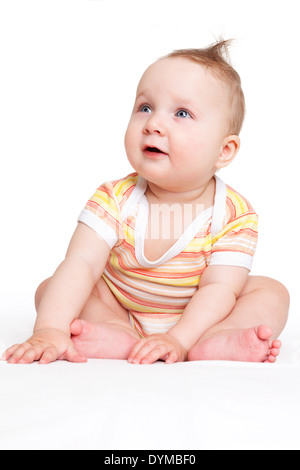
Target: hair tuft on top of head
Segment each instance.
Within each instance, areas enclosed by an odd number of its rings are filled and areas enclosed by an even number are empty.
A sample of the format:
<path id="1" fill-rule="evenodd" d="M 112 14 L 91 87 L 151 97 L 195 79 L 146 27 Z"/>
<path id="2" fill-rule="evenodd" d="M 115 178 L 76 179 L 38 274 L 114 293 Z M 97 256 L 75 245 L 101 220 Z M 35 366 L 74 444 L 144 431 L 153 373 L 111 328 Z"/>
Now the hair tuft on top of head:
<path id="1" fill-rule="evenodd" d="M 183 55 L 187 54 L 191 56 L 200 57 L 200 56 L 209 61 L 216 63 L 230 64 L 229 50 L 234 40 L 230 39 L 225 40 L 221 38 L 205 48 L 199 49 L 185 49 L 177 50 L 173 51 L 170 55 L 176 54 L 177 55 Z"/>

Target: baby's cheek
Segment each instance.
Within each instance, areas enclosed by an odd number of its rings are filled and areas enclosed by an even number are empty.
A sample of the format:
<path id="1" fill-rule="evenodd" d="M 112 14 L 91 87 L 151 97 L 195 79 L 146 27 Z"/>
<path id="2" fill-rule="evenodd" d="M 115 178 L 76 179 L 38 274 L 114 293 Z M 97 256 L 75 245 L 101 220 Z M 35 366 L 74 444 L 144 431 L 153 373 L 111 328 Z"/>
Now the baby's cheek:
<path id="1" fill-rule="evenodd" d="M 132 147 L 132 143 L 133 139 L 131 129 L 129 126 L 126 131 L 124 140 L 125 148 L 127 152 L 130 151 L 131 147 Z"/>

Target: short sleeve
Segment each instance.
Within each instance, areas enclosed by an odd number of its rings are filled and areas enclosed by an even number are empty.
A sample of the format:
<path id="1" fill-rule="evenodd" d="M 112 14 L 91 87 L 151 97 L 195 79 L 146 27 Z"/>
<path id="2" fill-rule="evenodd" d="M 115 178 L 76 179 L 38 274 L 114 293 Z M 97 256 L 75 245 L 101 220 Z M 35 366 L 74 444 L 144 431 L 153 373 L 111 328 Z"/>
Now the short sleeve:
<path id="1" fill-rule="evenodd" d="M 116 245 L 122 237 L 123 232 L 119 204 L 116 196 L 114 192 L 114 188 L 112 183 L 105 183 L 97 189 L 95 193 L 88 201 L 85 207 L 81 212 L 78 218 L 78 221 L 84 223 L 94 230 L 106 241 L 110 248 Z"/>
<path id="2" fill-rule="evenodd" d="M 240 215 L 227 223 L 225 227 L 212 239 L 212 250 L 209 265 L 221 265 L 245 267 L 250 271 L 252 266 L 254 254 L 256 250 L 258 234 L 258 215 L 254 212 L 250 211 Z"/>

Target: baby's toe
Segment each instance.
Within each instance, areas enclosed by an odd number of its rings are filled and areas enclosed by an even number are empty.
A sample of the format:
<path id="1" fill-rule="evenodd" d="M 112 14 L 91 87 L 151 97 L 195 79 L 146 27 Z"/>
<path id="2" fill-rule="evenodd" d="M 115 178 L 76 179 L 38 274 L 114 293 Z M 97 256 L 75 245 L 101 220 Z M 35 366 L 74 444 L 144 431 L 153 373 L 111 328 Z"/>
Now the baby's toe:
<path id="1" fill-rule="evenodd" d="M 281 341 L 280 340 L 276 340 L 272 342 L 272 348 L 280 349 L 282 345 Z"/>
<path id="2" fill-rule="evenodd" d="M 275 348 L 272 348 L 270 352 L 270 355 L 276 357 L 280 354 L 280 350 Z"/>
<path id="3" fill-rule="evenodd" d="M 270 363 L 275 363 L 277 358 L 277 357 L 270 354 L 265 362 Z"/>

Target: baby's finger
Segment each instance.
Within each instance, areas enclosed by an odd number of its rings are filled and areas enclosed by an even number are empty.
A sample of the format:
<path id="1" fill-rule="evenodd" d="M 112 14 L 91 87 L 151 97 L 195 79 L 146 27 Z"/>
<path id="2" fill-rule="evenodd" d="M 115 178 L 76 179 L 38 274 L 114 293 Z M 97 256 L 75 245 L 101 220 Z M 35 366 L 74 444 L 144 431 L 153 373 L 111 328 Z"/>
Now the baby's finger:
<path id="1" fill-rule="evenodd" d="M 18 361 L 19 364 L 29 364 L 40 359 L 45 349 L 44 345 L 37 343 L 35 343 L 31 345 L 31 346 Z"/>
<path id="2" fill-rule="evenodd" d="M 48 364 L 57 360 L 58 358 L 58 353 L 55 347 L 53 346 L 46 348 L 41 356 L 40 361 L 39 359 L 39 364 Z"/>
<path id="3" fill-rule="evenodd" d="M 166 356 L 166 355 L 169 351 L 168 347 L 165 345 L 158 345 L 154 347 L 145 355 L 140 359 L 140 363 L 143 364 L 151 364 Z"/>
<path id="4" fill-rule="evenodd" d="M 128 357 L 128 362 L 132 362 L 133 359 L 136 355 L 141 349 L 145 343 L 147 341 L 144 339 L 140 339 L 142 340 L 137 341 L 133 347 Z"/>
<path id="5" fill-rule="evenodd" d="M 3 361 L 7 361 L 10 357 L 16 350 L 20 345 L 21 344 L 15 344 L 9 348 L 2 354 L 1 359 Z"/>
<path id="6" fill-rule="evenodd" d="M 19 364 L 30 364 L 35 361 L 39 359 L 42 353 L 42 348 L 31 348 L 25 352 L 21 358 L 19 358 L 18 363 Z"/>
<path id="7" fill-rule="evenodd" d="M 153 346 L 146 343 L 146 344 L 143 345 L 129 361 L 135 364 L 137 364 L 141 363 L 142 359 L 148 354 L 151 349 L 152 351 Z"/>
<path id="8" fill-rule="evenodd" d="M 129 362 L 135 363 L 136 364 L 141 363 L 141 362 L 156 346 L 156 345 L 150 342 L 145 342 L 145 343 L 141 345 L 140 349 L 136 352 Z"/>
<path id="9" fill-rule="evenodd" d="M 31 345 L 28 343 L 24 343 L 19 345 L 18 346 L 15 350 L 10 356 L 8 360 L 9 363 L 18 363 L 18 362 L 23 356 L 26 352 L 27 350 L 31 348 Z"/>
<path id="10" fill-rule="evenodd" d="M 178 361 L 178 353 L 174 350 L 173 349 L 165 360 L 165 363 L 168 364 L 172 364 Z"/>

